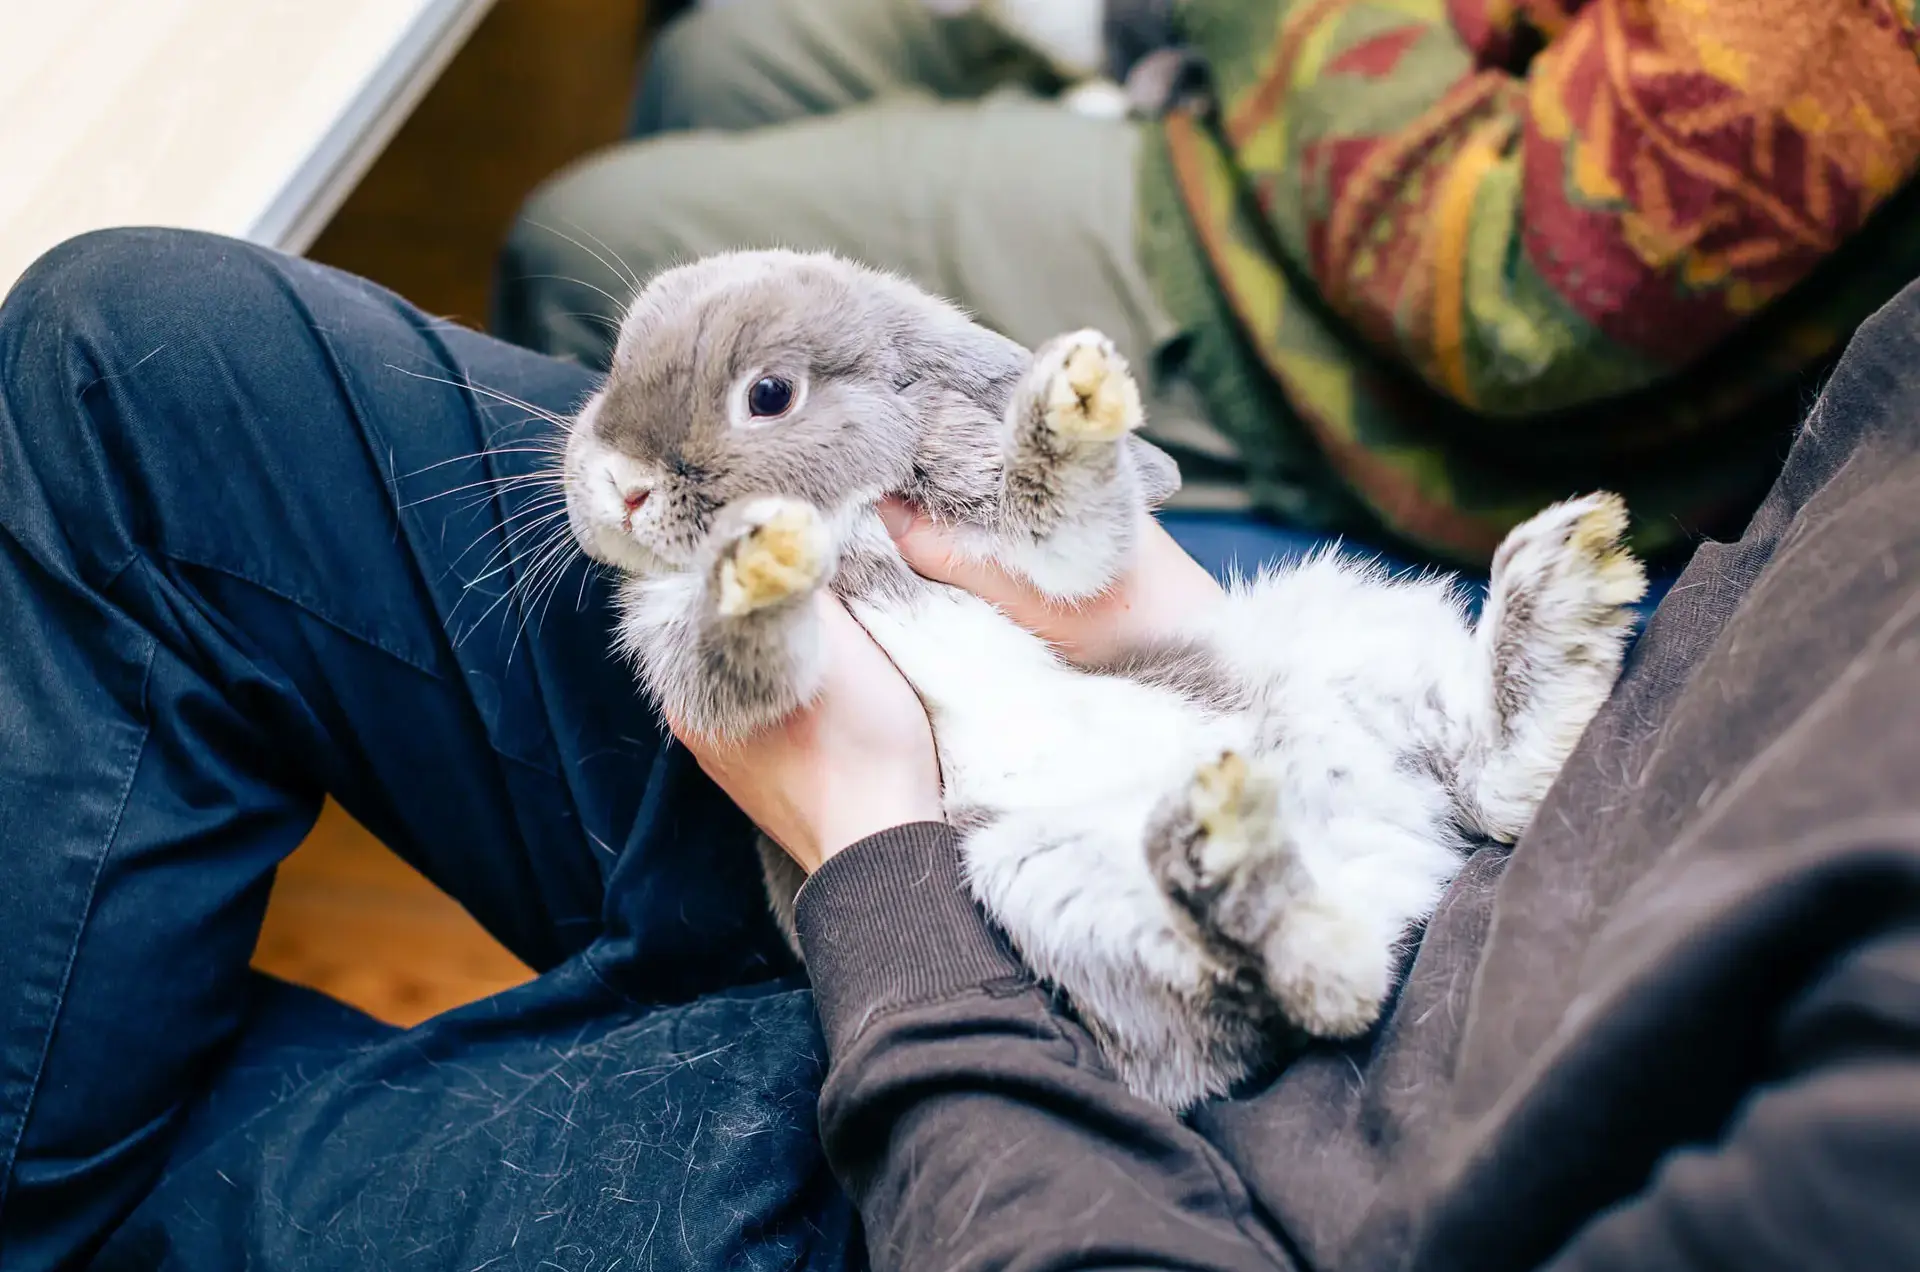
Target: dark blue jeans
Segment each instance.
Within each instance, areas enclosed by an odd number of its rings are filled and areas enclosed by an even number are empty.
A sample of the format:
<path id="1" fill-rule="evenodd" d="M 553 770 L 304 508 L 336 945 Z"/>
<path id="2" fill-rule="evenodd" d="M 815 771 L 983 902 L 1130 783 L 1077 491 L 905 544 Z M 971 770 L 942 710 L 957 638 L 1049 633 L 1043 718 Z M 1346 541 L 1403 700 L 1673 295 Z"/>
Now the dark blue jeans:
<path id="1" fill-rule="evenodd" d="M 746 822 L 663 737 L 608 645 L 609 580 L 554 548 L 551 487 L 513 481 L 549 460 L 555 424 L 591 388 L 589 373 L 435 321 L 371 284 L 245 245 L 182 232 L 120 231 L 74 240 L 38 263 L 0 309 L 0 996 L 0 1267 L 348 1268 L 516 1269 L 837 1268 L 861 1264 L 856 1220 L 825 1167 L 815 1134 L 814 1099 L 825 1061 L 808 996 L 767 920 Z M 247 968 L 276 864 L 301 841 L 327 791 L 542 974 L 527 986 L 400 1032 Z M 1312 542 L 1286 531 L 1198 518 L 1177 527 L 1205 561 L 1250 566 Z"/>

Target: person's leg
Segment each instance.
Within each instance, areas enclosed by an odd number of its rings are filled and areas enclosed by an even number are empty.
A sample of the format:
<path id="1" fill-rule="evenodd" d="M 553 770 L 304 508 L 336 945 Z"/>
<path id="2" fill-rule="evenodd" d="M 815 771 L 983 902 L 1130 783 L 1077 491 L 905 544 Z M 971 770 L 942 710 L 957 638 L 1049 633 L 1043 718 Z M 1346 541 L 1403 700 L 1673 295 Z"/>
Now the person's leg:
<path id="1" fill-rule="evenodd" d="M 247 965 L 274 866 L 305 834 L 325 790 L 451 893 L 524 960 L 549 968 L 595 942 L 594 968 L 637 999 L 675 998 L 762 975 L 779 958 L 742 820 L 659 735 L 627 672 L 607 655 L 608 589 L 562 550 L 552 484 L 513 480 L 550 460 L 552 422 L 589 388 L 587 373 L 430 320 L 375 286 L 235 242 L 170 231 L 124 231 L 75 240 L 36 264 L 0 309 L 0 868 L 0 987 L 0 1251 L 7 1267 L 45 1267 L 84 1249 L 125 1212 L 158 1170 L 183 1109 L 236 1034 L 246 1002 Z"/>
<path id="2" fill-rule="evenodd" d="M 475 1268 L 841 1269 L 861 1266 L 858 1226 L 823 1157 L 814 1112 L 826 1061 L 809 993 L 794 981 L 720 992 L 684 1005 L 639 1011 L 603 983 L 592 951 L 529 984 L 348 1054 L 294 1047 L 236 1062 L 251 1069 L 245 1108 L 225 1110 L 225 1128 L 176 1158 L 152 1193 L 117 1230 L 94 1266 L 112 1272 L 225 1272 L 261 1268 L 349 1272 L 373 1267 L 465 1272 Z"/>
<path id="3" fill-rule="evenodd" d="M 1920 282 L 1907 288 L 1857 329 L 1798 432 L 1774 486 L 1736 541 L 1703 543 L 1651 621 L 1613 697 L 1593 721 L 1497 883 L 1486 882 L 1428 929 L 1400 1011 L 1404 1026 L 1371 1052 L 1372 1071 L 1347 1089 L 1396 1093 L 1336 1122 L 1371 1119 L 1372 1142 L 1395 1149 L 1369 1233 L 1335 1221 L 1343 1263 L 1419 1267 L 1915 1267 L 1915 1181 L 1920 1178 L 1920 1009 L 1920 398 Z M 1323 1149 L 1315 1118 L 1267 1109 L 1265 1125 L 1296 1125 L 1299 1145 Z"/>
<path id="4" fill-rule="evenodd" d="M 1231 447 L 1204 423 L 1194 400 L 1154 376 L 1156 356 L 1175 334 L 1135 260 L 1135 166 L 1140 134 L 1129 122 L 1085 118 L 1052 102 L 1005 92 L 978 102 L 891 101 L 744 134 L 696 133 L 657 138 L 610 150 L 562 174 L 531 198 L 502 253 L 496 285 L 494 329 L 509 340 L 595 366 L 605 366 L 621 314 L 643 280 L 674 263 L 730 249 L 772 247 L 830 251 L 903 274 L 929 290 L 962 302 L 984 323 L 1030 346 L 1079 327 L 1106 331 L 1134 365 L 1150 397 L 1148 434 L 1178 458 L 1187 484 L 1182 505 L 1241 506 Z"/>
<path id="5" fill-rule="evenodd" d="M 677 263 L 732 249 L 777 247 L 835 252 L 901 275 L 968 306 L 980 321 L 1030 346 L 1080 326 L 1099 326 L 1138 364 L 1171 332 L 1133 258 L 1136 128 L 1125 122 L 1085 118 L 1045 100 L 1005 93 L 977 103 L 894 101 L 746 133 L 696 133 L 656 138 L 608 150 L 563 173 L 532 196 L 505 246 L 497 281 L 495 330 L 511 341 L 604 367 L 618 320 L 640 282 Z"/>
<path id="6" fill-rule="evenodd" d="M 947 99 L 975 98 L 1000 83 L 1043 81 L 1042 64 L 978 15 L 940 16 L 926 0 L 706 0 L 668 21 L 652 41 L 639 80 L 628 131 L 636 137 L 681 130 L 743 130 L 837 111 L 885 96 L 908 93 Z"/>

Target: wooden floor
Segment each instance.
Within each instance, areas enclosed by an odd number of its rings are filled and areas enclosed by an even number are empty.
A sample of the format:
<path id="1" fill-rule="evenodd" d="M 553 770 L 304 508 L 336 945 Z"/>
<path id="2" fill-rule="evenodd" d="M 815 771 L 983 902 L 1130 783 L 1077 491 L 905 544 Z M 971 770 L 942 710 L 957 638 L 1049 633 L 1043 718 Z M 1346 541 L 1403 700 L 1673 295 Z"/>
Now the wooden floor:
<path id="1" fill-rule="evenodd" d="M 567 161 L 618 137 L 643 32 L 644 5 L 637 0 L 501 0 L 311 251 L 312 257 L 373 278 L 433 313 L 477 326 L 484 325 L 493 256 L 525 194 Z M 256 966 L 345 1000 L 387 1021 L 405 1024 L 515 984 L 531 974 L 451 901 L 388 852 L 331 802 L 312 835 L 280 871 L 255 959 Z"/>
<path id="2" fill-rule="evenodd" d="M 311 835 L 278 872 L 254 965 L 290 980 L 309 985 L 392 1023 L 406 1024 L 512 986 L 529 977 L 530 971 L 482 930 L 465 911 L 383 847 L 331 801 Z"/>

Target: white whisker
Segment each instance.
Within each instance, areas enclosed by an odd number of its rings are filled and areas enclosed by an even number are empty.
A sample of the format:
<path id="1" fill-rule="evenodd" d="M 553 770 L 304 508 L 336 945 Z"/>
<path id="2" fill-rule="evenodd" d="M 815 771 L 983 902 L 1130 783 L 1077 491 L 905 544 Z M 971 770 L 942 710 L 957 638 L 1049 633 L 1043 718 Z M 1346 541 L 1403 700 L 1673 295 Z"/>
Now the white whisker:
<path id="1" fill-rule="evenodd" d="M 483 612 L 456 644 L 456 648 L 461 647 L 474 631 L 484 624 L 494 611 L 521 592 L 526 574 L 516 577 Z M 534 555 L 551 552 L 556 544 L 544 541 L 532 551 Z M 501 570 L 509 569 L 521 558 L 510 558 L 488 573 L 497 573 Z M 482 580 L 477 578 L 464 587 L 461 602 L 456 602 L 455 611 L 464 600 L 468 590 Z M 565 540 L 555 535 L 561 546 Z M 544 560 L 544 555 L 538 559 Z"/>
<path id="2" fill-rule="evenodd" d="M 560 476 L 559 469 L 555 468 L 497 478 L 487 478 L 453 487 L 398 505 L 398 510 L 407 510 L 435 500 L 468 491 L 484 488 L 490 493 L 501 493 L 523 486 L 530 486 L 558 480 Z"/>
<path id="3" fill-rule="evenodd" d="M 617 297 L 596 285 L 571 276 L 555 274 L 535 274 L 520 276 L 527 281 L 551 280 L 565 282 L 588 289 L 603 296 L 618 310 L 624 313 L 630 302 Z"/>
<path id="4" fill-rule="evenodd" d="M 641 288 L 641 282 L 622 259 L 617 265 L 599 252 L 572 236 L 541 222 L 529 220 L 529 224 L 553 234 L 586 252 L 617 277 L 634 288 L 636 292 Z M 568 222 L 591 238 L 618 261 L 618 254 L 610 247 L 584 227 Z M 578 282 L 582 280 L 568 280 Z"/>
<path id="5" fill-rule="evenodd" d="M 441 460 L 404 474 L 396 474 L 395 481 L 404 481 L 441 467 L 456 463 L 473 461 L 497 455 L 530 454 L 564 455 L 564 449 L 559 447 L 518 446 L 478 451 Z"/>
<path id="6" fill-rule="evenodd" d="M 544 585 L 550 601 L 552 591 L 575 558 L 576 549 L 570 538 L 562 537 L 549 548 L 536 566 L 529 572 L 527 593 L 522 600 L 521 617 L 506 661 L 510 668 L 520 640 L 525 632 Z M 544 615 L 544 606 L 540 612 Z"/>
<path id="7" fill-rule="evenodd" d="M 530 535 L 555 528 L 555 523 L 564 523 L 565 512 L 564 507 L 549 511 L 535 520 L 515 528 L 480 566 L 482 572 L 465 584 L 463 588 L 470 588 L 503 570 L 511 568 L 512 560 L 495 563 L 505 554 L 510 553 L 516 543 Z M 454 558 L 455 565 L 475 548 L 485 541 L 484 533 L 458 557 Z"/>
<path id="8" fill-rule="evenodd" d="M 384 365 L 388 368 L 409 377 L 462 389 L 526 411 L 563 429 L 572 429 L 571 421 L 562 416 L 509 394 L 479 384 L 471 380 L 455 380 L 411 370 L 389 362 Z"/>

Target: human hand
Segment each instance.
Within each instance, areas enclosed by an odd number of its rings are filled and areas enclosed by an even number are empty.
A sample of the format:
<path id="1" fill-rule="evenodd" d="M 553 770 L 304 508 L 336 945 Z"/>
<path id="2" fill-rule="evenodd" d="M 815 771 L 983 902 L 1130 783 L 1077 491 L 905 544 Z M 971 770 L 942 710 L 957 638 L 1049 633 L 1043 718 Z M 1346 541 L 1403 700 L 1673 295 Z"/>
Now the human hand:
<path id="1" fill-rule="evenodd" d="M 687 734 L 672 720 L 675 733 L 705 771 L 752 820 L 809 874 L 840 850 L 871 835 L 907 823 L 944 820 L 939 769 L 928 719 L 920 700 L 894 665 L 838 601 L 824 592 L 816 597 L 827 668 L 821 693 L 812 704 L 748 739 L 728 742 Z"/>
<path id="2" fill-rule="evenodd" d="M 889 498 L 879 511 L 903 558 L 921 576 L 956 586 L 996 605 L 1014 621 L 1052 643 L 1068 660 L 1098 664 L 1128 648 L 1176 633 L 1185 620 L 1219 603 L 1225 594 L 1220 584 L 1182 549 L 1153 516 L 1142 511 L 1131 568 L 1095 599 L 1075 604 L 1045 597 L 1026 580 L 989 563 L 970 560 L 957 550 L 952 535 L 903 502 Z"/>

